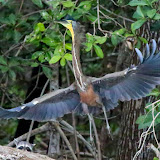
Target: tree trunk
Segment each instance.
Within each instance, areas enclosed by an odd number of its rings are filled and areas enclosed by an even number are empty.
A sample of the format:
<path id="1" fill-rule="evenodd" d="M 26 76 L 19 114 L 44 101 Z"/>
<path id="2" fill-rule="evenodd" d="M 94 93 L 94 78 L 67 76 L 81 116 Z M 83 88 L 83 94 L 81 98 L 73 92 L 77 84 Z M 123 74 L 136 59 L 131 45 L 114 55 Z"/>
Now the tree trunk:
<path id="1" fill-rule="evenodd" d="M 121 124 L 120 129 L 121 129 L 119 138 L 117 154 L 117 160 L 132 160 L 135 154 L 138 150 L 138 144 L 140 137 L 140 136 L 143 131 L 144 130 L 138 130 L 138 126 L 135 122 L 138 117 L 145 112 L 144 108 L 148 98 L 144 98 L 143 100 L 140 100 L 122 103 L 121 122 Z M 127 64 L 129 64 L 131 59 L 133 59 L 131 52 L 133 52 L 133 49 L 132 51 L 125 45 L 128 43 L 124 42 L 126 43 L 121 47 L 120 48 L 120 52 L 119 56 L 117 60 L 117 70 L 121 70 L 125 68 L 126 68 Z M 159 37 L 159 33 L 150 31 L 151 22 L 147 22 L 141 29 L 140 32 L 140 36 L 146 38 L 149 43 L 151 39 L 155 39 L 157 41 Z M 136 159 L 139 160 L 149 160 L 153 159 L 153 155 L 149 153 L 151 151 L 147 149 L 146 145 L 148 145 L 148 140 L 146 140 L 146 142 L 142 152 L 138 158 Z M 142 46 L 141 49 L 144 53 L 145 46 Z M 136 56 L 134 56 L 135 61 L 134 64 L 136 64 L 137 60 Z"/>

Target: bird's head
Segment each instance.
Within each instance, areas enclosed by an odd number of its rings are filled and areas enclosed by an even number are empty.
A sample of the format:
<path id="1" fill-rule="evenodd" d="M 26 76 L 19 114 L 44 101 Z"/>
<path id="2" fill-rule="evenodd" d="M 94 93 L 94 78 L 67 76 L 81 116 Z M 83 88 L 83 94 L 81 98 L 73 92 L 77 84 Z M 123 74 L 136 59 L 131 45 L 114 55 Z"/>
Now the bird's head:
<path id="1" fill-rule="evenodd" d="M 69 20 L 71 19 L 67 20 L 62 20 L 56 21 L 56 22 L 61 24 L 65 27 L 70 30 L 72 37 L 73 41 L 76 34 L 77 35 L 78 35 L 82 33 L 81 30 L 82 32 L 82 27 L 79 23 L 74 20 Z"/>

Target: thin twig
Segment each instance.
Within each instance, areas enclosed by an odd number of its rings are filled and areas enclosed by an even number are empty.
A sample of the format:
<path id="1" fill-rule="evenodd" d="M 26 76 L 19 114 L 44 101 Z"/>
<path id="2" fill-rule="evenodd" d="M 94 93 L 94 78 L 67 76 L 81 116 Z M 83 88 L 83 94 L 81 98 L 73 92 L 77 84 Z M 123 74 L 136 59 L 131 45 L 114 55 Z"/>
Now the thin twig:
<path id="1" fill-rule="evenodd" d="M 33 130 L 32 129 L 31 136 L 37 135 L 38 134 L 49 130 L 49 126 L 51 126 L 47 123 L 42 126 Z M 24 134 L 17 138 L 16 139 L 18 142 L 26 139 L 28 135 L 28 132 Z M 14 140 L 7 145 L 7 146 L 11 146 L 10 147 L 14 146 L 15 142 L 14 144 Z"/>
<path id="2" fill-rule="evenodd" d="M 20 13 L 24 3 L 24 0 L 22 0 L 20 5 L 19 12 Z"/>
<path id="3" fill-rule="evenodd" d="M 85 144 L 88 149 L 92 154 L 94 157 L 95 159 L 96 157 L 96 156 L 95 152 L 94 152 L 92 147 L 90 143 L 87 141 L 85 139 L 78 131 L 76 131 L 77 137 Z M 63 120 L 61 120 L 60 123 L 69 129 L 67 131 L 73 134 L 74 134 L 75 130 L 74 129 L 70 124 Z M 66 129 L 65 127 L 64 129 Z"/>
<path id="4" fill-rule="evenodd" d="M 58 122 L 52 122 L 52 123 L 56 129 L 60 134 L 63 139 L 68 147 L 71 153 L 74 160 L 78 160 L 71 146 L 71 145 L 66 136 L 60 127 Z"/>
<path id="5" fill-rule="evenodd" d="M 135 21 L 128 18 L 122 16 L 114 13 L 101 5 L 100 6 L 100 7 L 109 13 L 117 17 L 130 22 L 134 23 Z"/>
<path id="6" fill-rule="evenodd" d="M 96 126 L 92 115 L 91 114 L 92 120 L 91 118 L 92 122 L 93 128 L 95 134 L 96 142 L 98 150 L 98 160 L 101 160 L 102 158 L 101 152 L 100 143 L 98 135 Z"/>

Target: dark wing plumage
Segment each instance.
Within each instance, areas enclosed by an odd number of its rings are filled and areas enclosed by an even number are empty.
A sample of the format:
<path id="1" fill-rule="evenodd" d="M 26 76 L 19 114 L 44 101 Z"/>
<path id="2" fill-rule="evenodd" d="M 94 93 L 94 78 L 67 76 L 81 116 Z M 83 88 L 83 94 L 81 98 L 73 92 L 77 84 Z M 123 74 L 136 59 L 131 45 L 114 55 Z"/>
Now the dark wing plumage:
<path id="1" fill-rule="evenodd" d="M 65 89 L 61 89 L 54 92 L 49 93 L 41 97 L 37 98 L 30 102 L 21 106 L 11 109 L 4 109 L 0 107 L 0 118 L 8 119 L 10 118 L 14 118 L 30 120 L 41 121 L 51 121 L 63 116 L 66 114 L 70 113 L 75 110 L 78 106 L 80 102 L 80 98 L 78 92 L 73 88 L 75 87 L 71 86 Z"/>
<path id="2" fill-rule="evenodd" d="M 123 71 L 110 74 L 107 75 L 101 78 L 95 78 L 92 82 L 94 89 L 102 98 L 102 100 L 104 99 L 111 100 L 113 104 L 117 102 L 118 100 L 123 101 L 128 101 L 132 99 L 135 100 L 139 99 L 146 96 L 147 94 L 151 92 L 151 90 L 155 88 L 155 86 L 160 84 L 160 52 L 156 54 L 155 55 L 156 47 L 156 43 L 153 39 L 152 50 L 151 54 L 150 52 L 148 44 L 146 48 L 146 52 L 144 56 L 142 56 L 142 54 L 137 48 L 136 51 L 140 60 L 140 64 L 137 66 L 132 65 L 131 67 Z"/>

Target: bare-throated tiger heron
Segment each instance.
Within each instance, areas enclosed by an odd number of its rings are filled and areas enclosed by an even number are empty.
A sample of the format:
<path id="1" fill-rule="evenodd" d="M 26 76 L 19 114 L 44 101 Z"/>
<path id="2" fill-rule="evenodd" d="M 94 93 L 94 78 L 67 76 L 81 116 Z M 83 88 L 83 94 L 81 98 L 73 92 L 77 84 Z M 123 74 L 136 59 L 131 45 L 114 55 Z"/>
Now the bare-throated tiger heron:
<path id="1" fill-rule="evenodd" d="M 160 84 L 160 52 L 156 54 L 156 44 L 155 40 L 152 40 L 152 46 L 151 51 L 148 43 L 146 47 L 146 52 L 143 57 L 141 51 L 136 48 L 136 52 L 140 60 L 140 62 L 137 66 L 133 65 L 126 69 L 122 71 L 108 74 L 100 78 L 88 77 L 82 73 L 79 55 L 81 42 L 80 40 L 79 33 L 81 32 L 81 28 L 79 24 L 75 21 L 69 20 L 63 20 L 58 23 L 62 23 L 65 27 L 69 29 L 72 35 L 72 52 L 73 58 L 72 62 L 75 79 L 75 83 L 67 88 L 54 91 L 43 96 L 35 99 L 30 102 L 23 105 L 15 108 L 9 109 L 0 108 L 0 117 L 5 119 L 14 118 L 30 120 L 39 121 L 51 121 L 63 116 L 74 111 L 80 113 L 87 113 L 92 114 L 101 112 L 103 107 L 107 111 L 114 109 L 118 105 L 118 101 L 130 101 L 131 99 L 136 100 L 146 96 L 151 90 L 155 88 L 155 86 Z M 83 106 L 88 106 L 87 108 Z"/>

